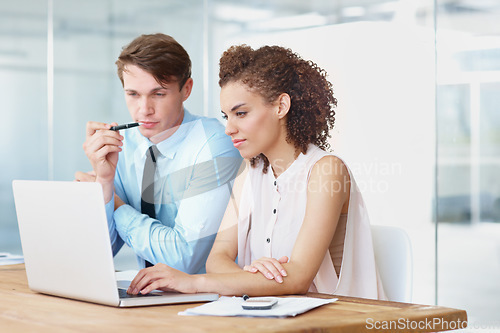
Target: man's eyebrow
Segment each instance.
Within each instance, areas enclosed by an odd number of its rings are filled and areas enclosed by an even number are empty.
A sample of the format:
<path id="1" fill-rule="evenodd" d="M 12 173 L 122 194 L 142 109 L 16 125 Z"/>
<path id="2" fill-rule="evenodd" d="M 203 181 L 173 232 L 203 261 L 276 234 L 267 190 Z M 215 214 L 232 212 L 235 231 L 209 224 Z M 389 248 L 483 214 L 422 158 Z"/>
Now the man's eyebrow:
<path id="1" fill-rule="evenodd" d="M 163 90 L 167 90 L 168 88 L 160 86 L 155 88 L 154 88 L 149 92 L 151 93 L 158 92 L 156 91 Z"/>
<path id="2" fill-rule="evenodd" d="M 169 88 L 159 86 L 159 87 L 154 88 L 148 93 L 152 93 L 162 90 L 167 89 Z M 130 88 L 125 88 L 124 90 L 127 92 L 137 92 L 137 90 Z"/>

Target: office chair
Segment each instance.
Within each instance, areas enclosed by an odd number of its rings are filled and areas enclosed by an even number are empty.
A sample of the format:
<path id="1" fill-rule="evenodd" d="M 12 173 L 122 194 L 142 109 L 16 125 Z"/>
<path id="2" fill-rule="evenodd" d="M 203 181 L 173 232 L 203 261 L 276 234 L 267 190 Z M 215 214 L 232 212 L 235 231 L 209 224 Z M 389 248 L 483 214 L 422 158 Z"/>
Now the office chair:
<path id="1" fill-rule="evenodd" d="M 405 302 L 411 302 L 412 294 L 412 275 L 413 271 L 412 252 L 410 240 L 407 234 L 403 229 L 396 227 L 372 225 L 371 228 L 375 258 L 380 276 L 386 295 L 390 301 Z"/>

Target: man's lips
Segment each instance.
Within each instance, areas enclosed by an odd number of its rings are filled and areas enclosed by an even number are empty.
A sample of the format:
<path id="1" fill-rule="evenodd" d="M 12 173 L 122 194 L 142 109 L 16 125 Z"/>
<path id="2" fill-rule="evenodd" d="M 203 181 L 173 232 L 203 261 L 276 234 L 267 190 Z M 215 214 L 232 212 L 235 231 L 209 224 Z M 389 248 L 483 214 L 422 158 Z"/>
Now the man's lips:
<path id="1" fill-rule="evenodd" d="M 158 123 L 159 122 L 143 121 L 139 121 L 143 124 L 141 126 L 147 129 L 150 129 L 155 127 Z"/>
<path id="2" fill-rule="evenodd" d="M 244 139 L 233 139 L 232 141 L 235 148 L 237 148 L 245 141 L 247 140 Z"/>

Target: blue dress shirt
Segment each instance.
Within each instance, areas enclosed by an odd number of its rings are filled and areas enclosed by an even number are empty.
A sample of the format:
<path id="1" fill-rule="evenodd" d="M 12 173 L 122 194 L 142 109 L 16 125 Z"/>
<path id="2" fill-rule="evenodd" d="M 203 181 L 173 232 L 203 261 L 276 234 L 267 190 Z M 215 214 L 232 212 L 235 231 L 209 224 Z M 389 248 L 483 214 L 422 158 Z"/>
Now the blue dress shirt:
<path id="1" fill-rule="evenodd" d="M 235 149 L 229 136 L 224 133 L 224 127 L 217 119 L 195 116 L 184 110 L 183 122 L 173 135 L 156 145 L 160 153 L 158 157 L 155 178 L 155 202 L 156 220 L 141 212 L 141 188 L 143 171 L 147 149 L 153 144 L 135 128 L 122 131 L 124 146 L 120 153 L 114 182 L 115 192 L 125 203 L 114 212 L 114 197 L 106 206 L 109 229 L 114 255 L 118 252 L 125 242 L 137 254 L 140 265 L 144 265 L 144 259 L 154 264 L 161 262 L 174 268 L 191 274 L 205 272 L 205 264 L 226 208 L 230 195 L 232 182 L 236 176 L 242 160 L 239 152 Z"/>

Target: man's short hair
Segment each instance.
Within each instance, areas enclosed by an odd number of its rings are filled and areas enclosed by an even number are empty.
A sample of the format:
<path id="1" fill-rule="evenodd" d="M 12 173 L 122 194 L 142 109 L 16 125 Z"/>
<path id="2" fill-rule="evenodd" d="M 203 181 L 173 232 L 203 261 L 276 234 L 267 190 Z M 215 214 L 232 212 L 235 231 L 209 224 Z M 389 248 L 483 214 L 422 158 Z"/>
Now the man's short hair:
<path id="1" fill-rule="evenodd" d="M 142 35 L 133 40 L 132 42 L 123 48 L 121 53 L 116 62 L 118 75 L 123 85 L 124 84 L 123 73 L 126 69 L 126 65 L 134 65 L 149 73 L 156 79 L 159 84 L 174 82 L 175 81 L 179 83 L 179 89 L 182 89 L 187 80 L 191 77 L 191 61 L 189 56 L 185 49 L 172 37 L 161 33 L 156 34 Z"/>

